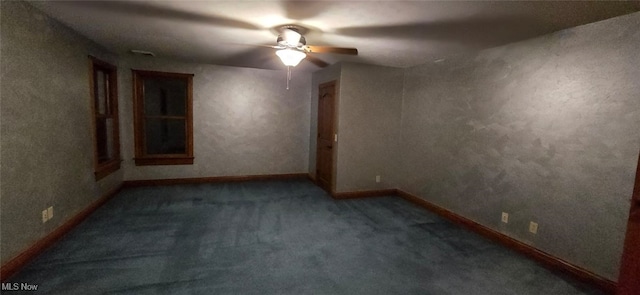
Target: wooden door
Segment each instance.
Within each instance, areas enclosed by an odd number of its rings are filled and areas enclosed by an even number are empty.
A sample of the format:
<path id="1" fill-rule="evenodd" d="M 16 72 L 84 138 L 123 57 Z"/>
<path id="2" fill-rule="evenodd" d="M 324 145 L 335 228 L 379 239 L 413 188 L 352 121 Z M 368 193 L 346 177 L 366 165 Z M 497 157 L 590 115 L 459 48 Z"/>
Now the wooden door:
<path id="1" fill-rule="evenodd" d="M 335 137 L 334 125 L 335 111 L 336 82 L 332 81 L 319 85 L 318 112 L 317 150 L 316 165 L 316 180 L 319 186 L 331 194 L 333 188 L 333 152 Z"/>
<path id="2" fill-rule="evenodd" d="M 627 228 L 618 284 L 618 295 L 635 295 L 640 294 L 640 157 L 639 155 L 638 165 L 636 173 L 634 189 L 631 201 L 631 205 Z"/>

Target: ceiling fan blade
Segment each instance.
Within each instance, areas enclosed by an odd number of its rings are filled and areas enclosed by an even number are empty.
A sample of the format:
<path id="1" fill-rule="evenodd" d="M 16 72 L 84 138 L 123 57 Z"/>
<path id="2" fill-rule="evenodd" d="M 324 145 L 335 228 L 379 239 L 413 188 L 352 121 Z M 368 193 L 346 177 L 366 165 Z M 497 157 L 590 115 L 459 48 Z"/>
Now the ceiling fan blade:
<path id="1" fill-rule="evenodd" d="M 312 53 L 333 53 L 340 54 L 353 55 L 357 55 L 359 51 L 355 48 L 345 48 L 341 47 L 325 46 L 320 46 L 308 45 L 305 47 L 305 51 Z"/>
<path id="2" fill-rule="evenodd" d="M 168 19 L 181 22 L 187 22 L 207 24 L 228 28 L 255 29 L 261 29 L 261 27 L 245 21 L 234 19 L 209 13 L 195 12 L 186 11 L 160 5 L 153 3 L 149 3 L 134 1 L 79 1 L 74 3 L 77 7 L 101 10 L 132 15 L 139 17 L 145 17 L 163 19 Z"/>
<path id="3" fill-rule="evenodd" d="M 338 28 L 337 32 L 346 36 L 362 38 L 390 38 L 396 40 L 433 40 L 449 42 L 458 42 L 466 44 L 472 44 L 482 41 L 492 39 L 499 39 L 500 36 L 516 33 L 529 35 L 529 33 L 550 26 L 535 19 L 530 19 L 520 16 L 485 17 L 480 16 L 471 18 L 447 20 L 430 21 L 395 25 L 354 27 Z M 504 28 L 510 28 L 506 31 Z"/>
<path id="4" fill-rule="evenodd" d="M 367 26 L 336 28 L 335 33 L 349 37 L 394 39 L 403 42 L 438 41 L 455 43 L 462 46 L 468 46 L 472 48 L 487 48 L 530 38 L 558 31 L 564 28 L 572 27 L 636 11 L 640 8 L 638 1 L 617 1 L 613 2 L 607 1 L 514 1 L 502 2 L 495 6 L 495 14 L 481 13 L 473 16 L 458 18 L 447 18 L 393 25 Z M 479 5 L 486 3 L 475 2 L 471 4 L 464 3 L 465 9 L 482 11 Z M 447 1 L 448 5 L 459 5 L 453 1 Z M 555 21 L 562 15 L 562 22 Z M 457 9 L 451 6 L 453 12 Z M 571 14 L 564 14 L 571 11 Z"/>
<path id="5" fill-rule="evenodd" d="M 282 62 L 278 59 L 272 50 L 265 50 L 264 47 L 253 47 L 246 50 L 243 50 L 235 54 L 213 61 L 215 64 L 242 67 L 257 68 L 275 70 L 282 70 L 283 66 Z"/>
<path id="6" fill-rule="evenodd" d="M 253 44 L 239 43 L 235 43 L 231 42 L 233 43 L 224 43 L 226 44 L 243 46 L 260 47 L 270 48 L 275 49 L 284 49 L 287 47 L 281 46 L 270 45 L 260 44 Z"/>
<path id="7" fill-rule="evenodd" d="M 317 58 L 311 55 L 307 54 L 306 58 L 305 59 L 310 62 L 322 68 L 326 67 L 329 65 L 328 63 Z"/>
<path id="8" fill-rule="evenodd" d="M 334 2 L 328 1 L 279 1 L 285 14 L 285 17 L 289 19 L 301 21 L 315 17 L 330 9 L 331 7 L 339 4 Z"/>

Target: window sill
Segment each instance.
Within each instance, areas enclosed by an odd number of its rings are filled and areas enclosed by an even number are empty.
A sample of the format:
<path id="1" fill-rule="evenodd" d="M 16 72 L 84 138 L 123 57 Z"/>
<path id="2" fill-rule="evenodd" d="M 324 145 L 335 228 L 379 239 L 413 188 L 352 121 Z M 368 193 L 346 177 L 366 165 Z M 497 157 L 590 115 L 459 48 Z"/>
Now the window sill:
<path id="1" fill-rule="evenodd" d="M 118 157 L 118 159 L 114 159 L 110 161 L 100 164 L 99 165 L 94 173 L 95 179 L 97 181 L 106 177 L 107 176 L 120 169 L 121 163 L 120 165 L 121 161 Z"/>
<path id="2" fill-rule="evenodd" d="M 137 166 L 160 165 L 192 165 L 194 158 L 192 157 L 145 157 L 143 158 L 134 158 L 136 167 Z"/>

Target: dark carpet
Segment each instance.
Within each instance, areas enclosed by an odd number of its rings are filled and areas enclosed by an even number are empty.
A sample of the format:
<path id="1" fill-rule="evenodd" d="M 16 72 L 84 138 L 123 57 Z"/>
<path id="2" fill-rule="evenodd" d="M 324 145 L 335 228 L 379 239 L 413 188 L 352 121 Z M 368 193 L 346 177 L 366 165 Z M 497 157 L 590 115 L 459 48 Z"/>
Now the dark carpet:
<path id="1" fill-rule="evenodd" d="M 552 272 L 520 255 L 449 222 L 398 197 L 384 197 L 335 201 L 308 180 L 191 185 L 125 189 L 37 259 L 8 281 L 39 284 L 38 293 L 55 294 L 492 294 L 601 294 L 595 290 Z"/>

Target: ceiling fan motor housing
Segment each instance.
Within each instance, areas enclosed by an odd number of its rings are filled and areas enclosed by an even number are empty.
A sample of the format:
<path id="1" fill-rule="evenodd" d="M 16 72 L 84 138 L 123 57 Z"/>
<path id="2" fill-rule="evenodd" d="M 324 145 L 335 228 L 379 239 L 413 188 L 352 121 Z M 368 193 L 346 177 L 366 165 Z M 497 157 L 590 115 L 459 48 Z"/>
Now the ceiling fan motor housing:
<path id="1" fill-rule="evenodd" d="M 277 39 L 277 43 L 282 46 L 287 46 L 288 44 L 282 35 L 279 35 Z M 299 41 L 296 47 L 300 47 L 306 45 L 306 40 L 304 36 L 301 36 Z"/>
<path id="2" fill-rule="evenodd" d="M 306 45 L 306 40 L 304 34 L 308 32 L 308 29 L 298 25 L 290 24 L 282 25 L 274 28 L 275 31 L 278 32 L 277 44 L 281 46 L 290 47 L 294 47 L 298 48 Z M 295 46 L 287 42 L 288 41 L 286 37 L 287 31 L 293 31 L 297 33 L 300 37 L 299 41 Z"/>

